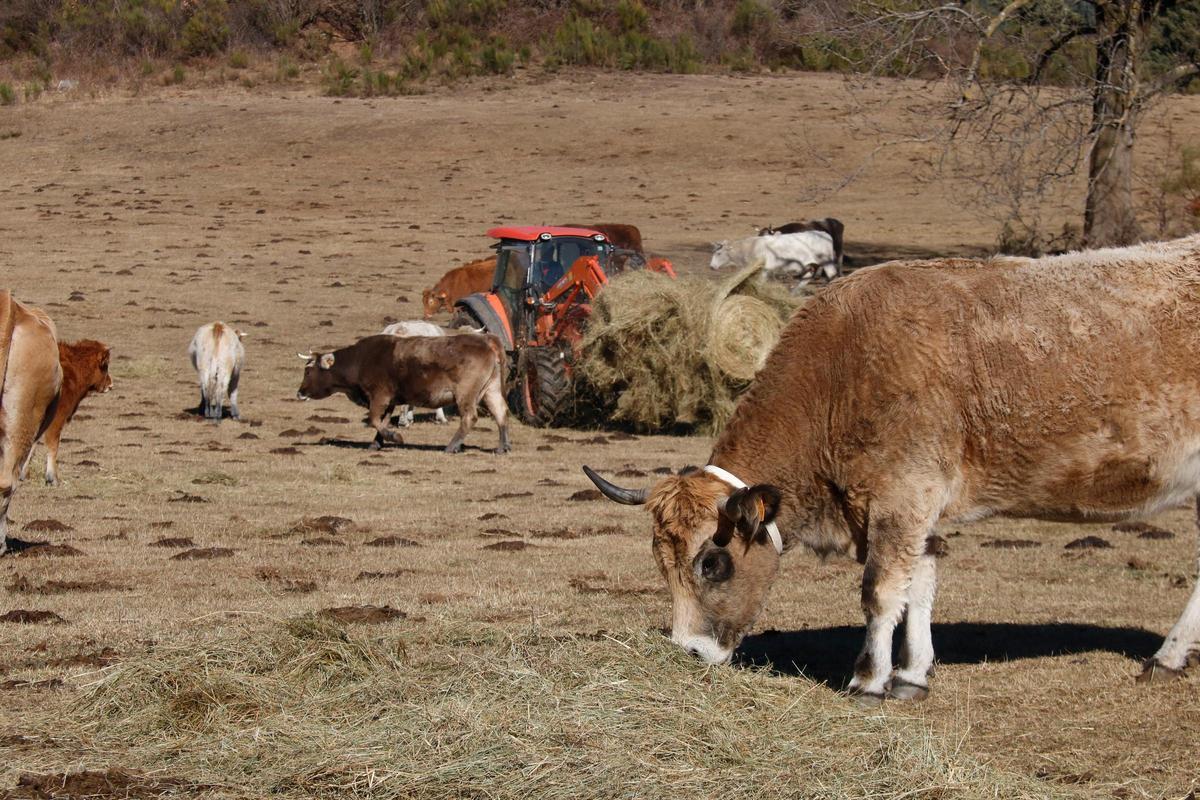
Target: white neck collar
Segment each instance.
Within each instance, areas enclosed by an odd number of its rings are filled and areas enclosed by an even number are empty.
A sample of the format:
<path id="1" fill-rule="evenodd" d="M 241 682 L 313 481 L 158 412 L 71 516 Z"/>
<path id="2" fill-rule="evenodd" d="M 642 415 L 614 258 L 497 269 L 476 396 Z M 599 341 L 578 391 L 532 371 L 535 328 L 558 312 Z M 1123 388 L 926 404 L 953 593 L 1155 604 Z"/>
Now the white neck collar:
<path id="1" fill-rule="evenodd" d="M 747 484 L 729 472 L 712 464 L 703 467 L 703 471 L 731 485 L 736 489 L 747 488 Z M 777 552 L 782 556 L 783 550 L 783 542 L 776 523 L 771 521 L 764 526 Z"/>

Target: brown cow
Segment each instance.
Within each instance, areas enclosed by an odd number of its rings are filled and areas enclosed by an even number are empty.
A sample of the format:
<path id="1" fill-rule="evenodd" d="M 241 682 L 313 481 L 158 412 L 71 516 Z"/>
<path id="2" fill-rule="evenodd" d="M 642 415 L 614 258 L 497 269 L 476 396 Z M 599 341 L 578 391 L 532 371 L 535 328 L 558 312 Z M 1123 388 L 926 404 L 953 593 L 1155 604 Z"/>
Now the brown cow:
<path id="1" fill-rule="evenodd" d="M 644 256 L 642 236 L 637 226 L 626 224 L 582 224 L 568 223 L 562 227 L 580 228 L 594 231 L 604 234 L 612 245 L 618 249 L 629 250 Z"/>
<path id="2" fill-rule="evenodd" d="M 45 473 L 45 482 L 50 485 L 57 484 L 57 458 L 62 432 L 65 426 L 73 417 L 83 399 L 92 392 L 106 393 L 112 388 L 112 381 L 109 374 L 110 348 L 106 344 L 93 340 L 81 340 L 74 343 L 58 342 L 59 361 L 62 371 L 61 390 L 55 412 L 44 435 L 44 441 L 47 451 Z M 21 480 L 25 479 L 27 467 L 33 453 L 32 447 L 21 471 Z"/>
<path id="3" fill-rule="evenodd" d="M 44 431 L 53 415 L 62 380 L 62 371 L 58 357 L 56 331 L 53 322 L 41 309 L 27 307 L 12 298 L 9 290 L 0 290 L 0 463 L 0 555 L 6 551 L 7 513 L 21 468 L 38 436 Z"/>
<path id="4" fill-rule="evenodd" d="M 849 688 L 869 701 L 924 698 L 934 657 L 930 620 L 936 585 L 934 551 L 926 544 L 938 523 L 994 516 L 1097 522 L 1142 517 L 1197 497 L 1200 481 L 1200 234 L 1171 242 L 1034 259 L 1010 258 L 889 263 L 857 272 L 817 295 L 796 313 L 712 450 L 707 468 L 663 479 L 653 490 L 626 490 L 592 477 L 612 500 L 647 504 L 653 516 L 654 553 L 673 596 L 673 639 L 712 663 L 727 660 L 763 607 L 783 552 L 802 544 L 821 552 L 853 550 L 865 567 L 861 592 L 868 632 Z M 1200 593 L 1198 586 L 1180 618 L 1142 674 L 1142 681 L 1179 675 L 1200 643 Z M 908 614 L 899 669 L 892 673 L 892 630 Z"/>
<path id="5" fill-rule="evenodd" d="M 435 408 L 454 402 L 460 415 L 460 426 L 445 450 L 449 453 L 461 452 L 463 440 L 476 421 L 478 404 L 482 401 L 498 424 L 500 441 L 497 454 L 510 451 L 503 380 L 506 370 L 506 355 L 498 339 L 493 335 L 466 334 L 444 337 L 403 337 L 382 334 L 367 337 L 348 347 L 329 353 L 301 354 L 307 363 L 298 396 L 301 400 L 322 399 L 340 391 L 353 402 L 368 409 L 369 423 L 378 431 L 370 449 L 379 449 L 387 441 L 403 444 L 401 435 L 387 424 L 394 406 L 403 404 Z"/>
<path id="6" fill-rule="evenodd" d="M 450 270 L 431 288 L 423 291 L 424 319 L 430 319 L 442 308 L 453 313 L 455 302 L 465 296 L 478 292 L 486 292 L 491 289 L 496 266 L 496 257 L 492 256 L 487 258 L 476 260 Z"/>

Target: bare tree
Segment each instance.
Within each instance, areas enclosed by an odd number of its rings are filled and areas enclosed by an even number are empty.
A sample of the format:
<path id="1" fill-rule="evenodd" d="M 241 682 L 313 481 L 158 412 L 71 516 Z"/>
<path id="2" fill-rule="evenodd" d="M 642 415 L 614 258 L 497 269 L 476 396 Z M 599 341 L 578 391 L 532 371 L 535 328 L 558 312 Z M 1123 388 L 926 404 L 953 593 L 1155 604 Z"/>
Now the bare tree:
<path id="1" fill-rule="evenodd" d="M 1139 238 L 1133 195 L 1133 149 L 1139 122 L 1149 103 L 1200 74 L 1200 3 L 1195 0 L 1010 0 L 1007 4 L 985 0 L 864 0 L 849 5 L 833 33 L 849 68 L 861 74 L 895 74 L 939 80 L 947 84 L 918 116 L 927 130 L 934 129 L 945 147 L 939 165 L 971 180 L 990 204 L 1007 203 L 1009 222 L 1030 226 L 1028 202 L 1040 198 L 1054 185 L 1086 168 L 1087 185 L 1083 217 L 1083 241 L 1090 246 L 1126 244 Z"/>

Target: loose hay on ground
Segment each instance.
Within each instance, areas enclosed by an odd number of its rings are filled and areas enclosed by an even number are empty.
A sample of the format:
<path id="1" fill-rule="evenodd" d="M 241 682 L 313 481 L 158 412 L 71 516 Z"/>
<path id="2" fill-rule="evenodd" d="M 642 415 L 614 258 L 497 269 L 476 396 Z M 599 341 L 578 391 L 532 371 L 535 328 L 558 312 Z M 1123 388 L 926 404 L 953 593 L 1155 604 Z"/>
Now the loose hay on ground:
<path id="1" fill-rule="evenodd" d="M 753 670 L 702 667 L 654 632 L 581 637 L 544 635 L 536 629 L 510 636 L 496 629 L 427 623 L 398 634 L 351 631 L 331 621 L 308 617 L 277 625 L 253 626 L 158 648 L 109 669 L 62 718 L 58 709 L 35 721 L 33 733 L 49 732 L 72 763 L 180 774 L 239 796 L 412 798 L 489 797 L 497 798 L 666 797 L 719 795 L 730 800 L 754 797 L 988 798 L 1083 797 L 1078 791 L 999 771 L 961 753 L 951 739 L 904 715 L 860 711 L 822 687 Z M 51 753 L 34 754 L 16 754 L 11 769 L 45 772 L 63 769 Z"/>
<path id="2" fill-rule="evenodd" d="M 597 297 L 581 349 L 578 373 L 599 397 L 617 397 L 612 417 L 648 431 L 684 426 L 711 432 L 719 431 L 731 415 L 738 395 L 746 388 L 774 346 L 785 323 L 802 299 L 759 279 L 760 265 L 742 270 L 721 284 L 691 276 L 674 280 L 655 272 L 634 272 L 613 281 Z"/>

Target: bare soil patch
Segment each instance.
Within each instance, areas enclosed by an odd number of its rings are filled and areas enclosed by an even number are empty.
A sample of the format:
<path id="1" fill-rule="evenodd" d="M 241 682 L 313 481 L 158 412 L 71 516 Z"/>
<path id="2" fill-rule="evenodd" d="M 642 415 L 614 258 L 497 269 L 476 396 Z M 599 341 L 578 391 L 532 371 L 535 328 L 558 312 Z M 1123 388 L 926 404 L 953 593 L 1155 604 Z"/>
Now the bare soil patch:
<path id="1" fill-rule="evenodd" d="M 53 611 L 41 610 L 13 609 L 0 615 L 0 623 L 23 624 L 49 624 L 54 625 L 65 624 L 66 620 Z"/>
<path id="2" fill-rule="evenodd" d="M 149 544 L 150 547 L 174 548 L 187 548 L 194 547 L 195 543 L 191 537 L 163 537 Z"/>
<path id="3" fill-rule="evenodd" d="M 182 779 L 162 776 L 149 776 L 140 772 L 115 767 L 101 770 L 85 770 L 76 772 L 53 774 L 24 773 L 19 776 L 16 787 L 3 795 L 10 800 L 115 800 L 119 798 L 156 798 L 178 794 L 184 791 L 197 792 L 207 788 Z"/>
<path id="4" fill-rule="evenodd" d="M 205 560 L 232 557 L 234 553 L 233 548 L 219 547 L 209 547 L 205 548 L 193 548 L 185 550 L 170 557 L 170 560 L 180 561 L 195 560 Z"/>
<path id="5" fill-rule="evenodd" d="M 355 605 L 322 609 L 319 613 L 320 616 L 331 618 L 343 623 L 364 624 L 378 624 L 406 618 L 407 613 L 389 606 Z"/>
<path id="6" fill-rule="evenodd" d="M 46 532 L 57 533 L 71 531 L 75 529 L 71 526 L 66 524 L 58 520 L 50 518 L 44 519 L 36 519 L 24 524 L 22 530 L 37 532 Z"/>

